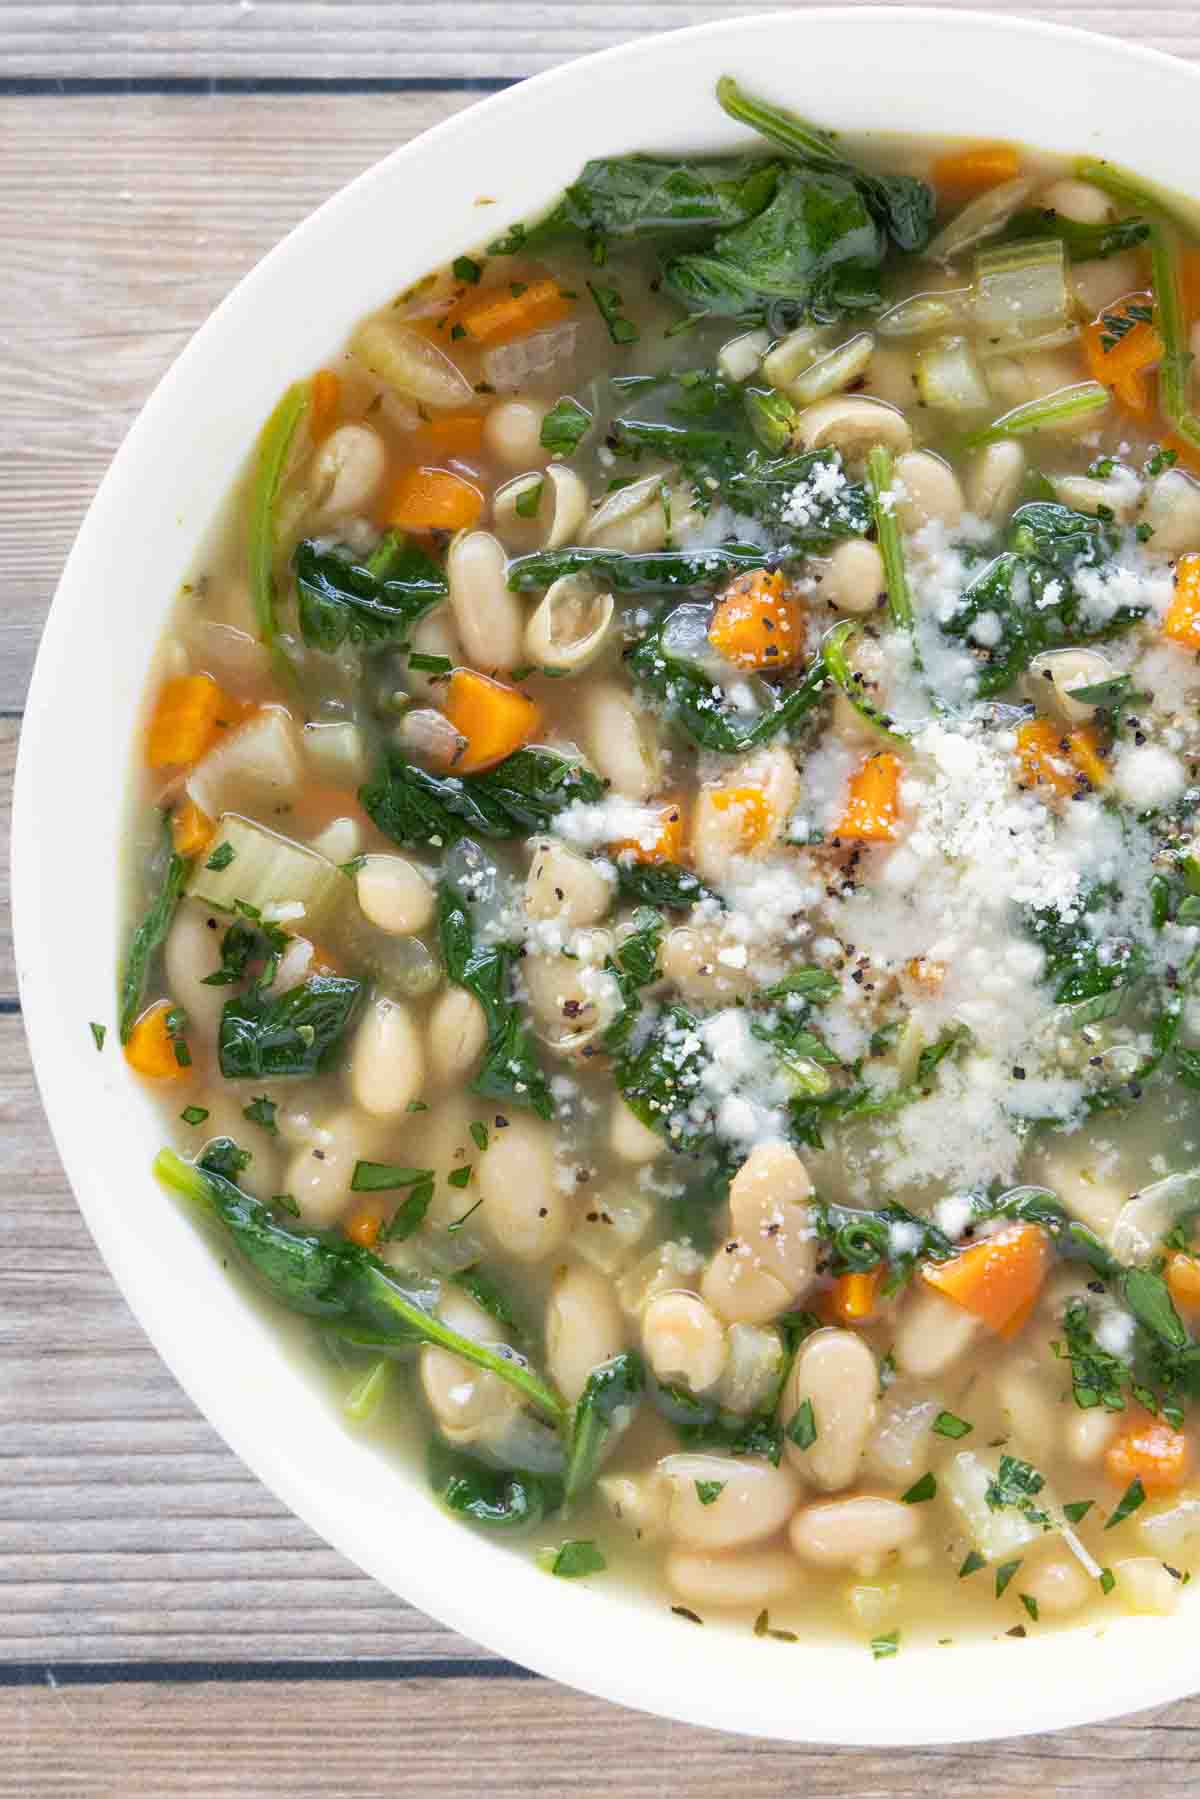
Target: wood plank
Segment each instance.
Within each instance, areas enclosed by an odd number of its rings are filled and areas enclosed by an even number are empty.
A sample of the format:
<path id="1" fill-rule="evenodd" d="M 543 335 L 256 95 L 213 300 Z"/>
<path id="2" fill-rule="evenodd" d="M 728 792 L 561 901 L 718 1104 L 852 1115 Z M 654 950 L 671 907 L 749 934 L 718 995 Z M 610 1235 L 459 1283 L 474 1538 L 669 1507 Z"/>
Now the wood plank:
<path id="1" fill-rule="evenodd" d="M 0 563 L 5 569 L 5 605 L 0 611 L 0 713 L 18 708 L 24 699 L 37 638 L 65 557 L 98 481 L 155 382 L 217 303 L 273 244 L 327 196 L 391 149 L 470 102 L 461 91 L 402 95 L 25 98 L 0 100 L 0 238 L 7 246 L 5 280 L 0 286 L 0 508 Z"/>
<path id="2" fill-rule="evenodd" d="M 610 1769 L 623 1799 L 675 1799 L 736 1792 L 744 1799 L 775 1799 L 778 1793 L 802 1792 L 814 1799 L 921 1799 L 932 1790 L 943 1799 L 1011 1799 L 1034 1792 L 1094 1799 L 1128 1790 L 1131 1779 L 1163 1799 L 1196 1792 L 1195 1729 L 1200 1723 L 1200 1702 L 1069 1735 L 1025 1738 L 987 1749 L 949 1747 L 906 1753 L 808 1748 L 693 1729 L 617 1709 L 542 1681 L 406 1678 L 394 1681 L 248 1684 L 45 1686 L 0 1691 L 0 1736 L 7 1747 L 0 1770 L 0 1796 L 88 1794 L 88 1799 L 125 1799 L 131 1791 L 249 1798 L 339 1793 L 433 1794 L 439 1799 L 526 1799 L 532 1789 L 548 1799 L 599 1792 L 604 1769 Z"/>
<path id="3" fill-rule="evenodd" d="M 475 1657 L 475 1647 L 391 1596 L 320 1541 L 257 1482 L 192 1406 L 142 1335 L 101 1261 L 67 1187 L 36 1095 L 19 1017 L 0 1016 L 0 1189 L 10 1202 L 0 1208 L 0 1631 L 0 1662 L 130 1658 Z"/>
<path id="4" fill-rule="evenodd" d="M 10 833 L 13 787 L 19 727 L 18 719 L 0 717 L 0 1005 L 16 1001 L 16 988 L 10 904 L 11 879 Z"/>
<path id="5" fill-rule="evenodd" d="M 527 75 L 577 55 L 667 29 L 765 10 L 758 0 L 580 0 L 568 7 L 534 0 L 458 0 L 451 9 L 428 0 L 130 0 L 125 4 L 57 3 L 6 0 L 0 7 L 0 69 L 11 75 L 103 77 L 200 76 L 478 78 Z M 994 9 L 1027 12 L 1194 56 L 1200 46 L 1200 25 L 1190 0 L 1163 0 L 1146 8 L 1056 0 L 1032 10 L 1017 0 L 994 0 Z M 962 6 L 966 0 L 941 0 L 949 6 Z"/>

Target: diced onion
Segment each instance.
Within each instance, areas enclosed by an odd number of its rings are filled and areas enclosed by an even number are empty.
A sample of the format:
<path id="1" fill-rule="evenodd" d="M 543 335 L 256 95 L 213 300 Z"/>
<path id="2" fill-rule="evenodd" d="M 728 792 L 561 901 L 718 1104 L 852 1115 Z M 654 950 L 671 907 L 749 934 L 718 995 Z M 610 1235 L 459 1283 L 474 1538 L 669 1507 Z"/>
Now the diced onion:
<path id="1" fill-rule="evenodd" d="M 917 353 L 915 371 L 917 388 L 923 403 L 931 408 L 955 414 L 963 414 L 986 410 L 990 403 L 990 395 L 970 344 L 963 336 L 939 339 Z"/>
<path id="2" fill-rule="evenodd" d="M 1055 238 L 1008 245 L 979 252 L 976 258 L 976 284 L 973 310 L 976 328 L 991 350 L 1000 351 L 1006 346 L 1025 346 L 1067 325 L 1071 304 L 1063 243 Z"/>
<path id="3" fill-rule="evenodd" d="M 484 379 L 499 393 L 510 393 L 520 390 L 530 378 L 545 374 L 574 355 L 578 330 L 577 323 L 568 321 L 544 331 L 535 332 L 487 351 L 481 360 Z"/>
<path id="4" fill-rule="evenodd" d="M 1029 177 L 1019 177 L 988 190 L 967 204 L 933 239 L 926 250 L 927 259 L 940 262 L 951 262 L 963 252 L 999 232 L 1028 198 L 1035 182 Z"/>
<path id="5" fill-rule="evenodd" d="M 718 370 L 725 380 L 736 383 L 743 383 L 757 373 L 771 342 L 769 333 L 764 328 L 741 334 L 725 344 L 718 353 L 717 360 Z"/>

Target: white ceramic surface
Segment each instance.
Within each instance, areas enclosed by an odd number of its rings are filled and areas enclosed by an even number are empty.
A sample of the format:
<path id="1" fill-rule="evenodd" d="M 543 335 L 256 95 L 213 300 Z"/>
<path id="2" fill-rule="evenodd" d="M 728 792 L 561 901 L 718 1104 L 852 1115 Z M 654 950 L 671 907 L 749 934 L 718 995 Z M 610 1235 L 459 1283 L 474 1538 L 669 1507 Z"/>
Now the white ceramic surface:
<path id="1" fill-rule="evenodd" d="M 356 318 L 428 270 L 541 208 L 590 155 L 746 144 L 753 140 L 722 118 L 711 93 L 721 72 L 832 127 L 1018 137 L 1052 149 L 1104 154 L 1180 189 L 1195 184 L 1200 71 L 1155 53 L 1046 25 L 961 11 L 817 8 L 697 28 L 592 56 L 485 100 L 393 154 L 320 209 L 246 277 L 197 335 L 152 395 L 99 490 L 65 570 L 37 661 L 22 738 L 14 826 L 14 904 L 22 1001 L 45 1106 L 83 1214 L 130 1305 L 180 1382 L 248 1465 L 324 1537 L 395 1592 L 498 1653 L 600 1696 L 698 1724 L 799 1740 L 908 1744 L 996 1737 L 1094 1720 L 1175 1698 L 1200 1686 L 1200 1582 L 1173 1618 L 1120 1620 L 1107 1629 L 916 1650 L 876 1664 L 861 1645 L 782 1645 L 711 1623 L 701 1630 L 604 1582 L 562 1583 L 440 1514 L 416 1469 L 394 1467 L 350 1433 L 283 1351 L 267 1316 L 244 1301 L 202 1238 L 155 1186 L 148 1169 L 162 1132 L 153 1106 L 126 1071 L 114 1035 L 98 1057 L 87 1024 L 114 1018 L 114 969 L 122 933 L 116 857 L 145 671 L 168 604 L 235 471 L 285 383 L 312 370 L 339 346 Z"/>

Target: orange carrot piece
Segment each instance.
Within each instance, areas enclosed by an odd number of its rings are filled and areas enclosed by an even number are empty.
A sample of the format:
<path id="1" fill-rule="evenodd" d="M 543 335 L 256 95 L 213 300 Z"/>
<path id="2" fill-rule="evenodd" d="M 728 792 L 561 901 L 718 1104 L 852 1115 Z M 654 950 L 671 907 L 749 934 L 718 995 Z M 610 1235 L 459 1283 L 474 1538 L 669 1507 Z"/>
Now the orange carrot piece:
<path id="1" fill-rule="evenodd" d="M 835 1278 L 830 1308 L 838 1322 L 847 1325 L 864 1323 L 872 1318 L 875 1311 L 884 1270 L 881 1264 L 869 1270 L 848 1272 Z"/>
<path id="2" fill-rule="evenodd" d="M 343 1222 L 343 1232 L 350 1241 L 366 1249 L 373 1248 L 378 1238 L 382 1223 L 382 1215 L 378 1208 L 365 1203 L 358 1206 Z"/>
<path id="3" fill-rule="evenodd" d="M 529 741 L 541 723 L 540 709 L 531 699 L 511 686 L 467 668 L 458 668 L 452 673 L 442 710 L 467 744 L 454 766 L 455 774 L 476 772 L 497 764 Z"/>
<path id="4" fill-rule="evenodd" d="M 737 814 L 737 852 L 744 854 L 750 853 L 766 839 L 772 823 L 772 810 L 763 791 L 759 787 L 747 786 L 714 788 L 710 794 L 711 803 L 718 812 L 733 812 Z"/>
<path id="5" fill-rule="evenodd" d="M 124 1047 L 125 1058 L 136 1073 L 148 1079 L 175 1080 L 187 1077 L 190 1073 L 189 1063 L 180 1061 L 178 1051 L 183 1046 L 168 1028 L 168 1018 L 174 1009 L 170 1001 L 165 999 L 154 1003 L 137 1020 Z"/>
<path id="6" fill-rule="evenodd" d="M 1190 552 L 1180 556 L 1176 564 L 1174 582 L 1174 592 L 1163 621 L 1163 633 L 1168 639 L 1191 651 L 1200 651 L 1200 553 Z"/>
<path id="7" fill-rule="evenodd" d="M 171 825 L 173 845 L 177 854 L 188 858 L 198 856 L 207 846 L 215 831 L 215 822 L 191 799 L 186 799 L 172 812 Z"/>
<path id="8" fill-rule="evenodd" d="M 1038 1225 L 1018 1223 L 984 1239 L 942 1263 L 927 1263 L 922 1270 L 924 1280 L 948 1299 L 981 1319 L 988 1327 L 1007 1339 L 1015 1336 L 1026 1322 L 1047 1274 L 1052 1257 L 1049 1235 Z"/>
<path id="9" fill-rule="evenodd" d="M 472 412 L 445 413 L 429 420 L 415 435 L 414 442 L 419 454 L 437 459 L 478 455 L 482 448 L 483 426 L 483 414 Z"/>
<path id="10" fill-rule="evenodd" d="M 1106 1451 L 1104 1462 L 1106 1475 L 1115 1484 L 1123 1488 L 1137 1477 L 1148 1494 L 1163 1493 L 1181 1488 L 1189 1476 L 1192 1461 L 1190 1445 L 1185 1434 L 1148 1415 L 1143 1415 L 1113 1440 Z"/>
<path id="11" fill-rule="evenodd" d="M 477 522 L 483 509 L 483 498 L 478 488 L 458 475 L 439 468 L 417 467 L 403 470 L 385 499 L 378 521 L 386 527 L 415 532 L 452 531 L 468 528 Z"/>
<path id="12" fill-rule="evenodd" d="M 804 644 L 799 607 L 787 592 L 783 573 L 755 570 L 737 578 L 718 601 L 708 632 L 709 643 L 733 666 L 748 669 L 783 669 L 796 661 Z"/>
<path id="13" fill-rule="evenodd" d="M 1163 351 L 1162 339 L 1152 320 L 1153 294 L 1149 291 L 1130 294 L 1105 309 L 1096 320 L 1084 327 L 1082 341 L 1091 377 L 1109 388 L 1123 407 L 1139 418 L 1148 419 L 1153 411 L 1151 396 L 1144 376 L 1161 362 Z"/>
<path id="14" fill-rule="evenodd" d="M 1015 178 L 1020 173 L 1020 157 L 1016 147 L 1006 143 L 977 144 L 959 151 L 949 152 L 936 159 L 931 170 L 931 178 L 936 188 L 949 197 L 957 199 L 976 194 Z"/>
<path id="15" fill-rule="evenodd" d="M 869 756 L 851 778 L 846 806 L 834 836 L 845 840 L 868 842 L 889 842 L 895 839 L 899 813 L 899 790 L 902 768 L 899 758 L 890 751 L 882 751 Z"/>
<path id="16" fill-rule="evenodd" d="M 445 322 L 449 330 L 460 325 L 472 342 L 479 344 L 499 344 L 559 323 L 570 314 L 571 303 L 554 279 L 544 278 L 523 286 L 519 283 L 487 288 L 470 294 L 455 306 Z"/>
<path id="17" fill-rule="evenodd" d="M 1178 1309 L 1195 1311 L 1200 1309 L 1200 1257 L 1183 1251 L 1174 1251 L 1168 1258 L 1165 1270 L 1165 1277 L 1172 1300 Z"/>
<path id="18" fill-rule="evenodd" d="M 332 431 L 337 423 L 341 396 L 341 380 L 335 371 L 321 368 L 313 377 L 310 386 L 308 420 L 310 437 L 314 445 L 319 445 Z"/>
<path id="19" fill-rule="evenodd" d="M 1095 732 L 1087 725 L 1066 730 L 1047 719 L 1037 718 L 1023 722 L 1017 729 L 1017 752 L 1023 785 L 1045 788 L 1060 796 L 1077 791 L 1081 775 L 1094 787 L 1102 787 L 1108 780 L 1108 768 L 1100 754 Z"/>
<path id="20" fill-rule="evenodd" d="M 159 694 L 147 733 L 146 758 L 151 768 L 189 765 L 198 760 L 212 743 L 230 704 L 217 683 L 207 673 L 174 677 L 165 683 Z"/>
<path id="21" fill-rule="evenodd" d="M 685 815 L 681 801 L 673 799 L 665 802 L 657 810 L 658 821 L 653 840 L 641 841 L 633 839 L 616 840 L 607 847 L 612 857 L 628 853 L 636 862 L 651 863 L 666 861 L 677 863 L 684 859 Z"/>

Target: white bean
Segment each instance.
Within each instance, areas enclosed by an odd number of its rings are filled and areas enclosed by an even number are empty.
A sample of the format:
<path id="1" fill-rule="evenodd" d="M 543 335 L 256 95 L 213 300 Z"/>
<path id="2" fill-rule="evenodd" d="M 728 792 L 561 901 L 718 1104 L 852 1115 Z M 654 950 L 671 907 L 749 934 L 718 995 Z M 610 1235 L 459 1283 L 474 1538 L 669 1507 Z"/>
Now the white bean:
<path id="1" fill-rule="evenodd" d="M 569 1404 L 577 1403 L 592 1370 L 621 1351 L 626 1341 L 625 1325 L 610 1282 L 590 1267 L 578 1263 L 563 1270 L 554 1282 L 547 1305 L 545 1327 L 547 1370 Z"/>
<path id="2" fill-rule="evenodd" d="M 609 1143 L 613 1152 L 620 1160 L 639 1165 L 655 1161 L 666 1151 L 667 1145 L 663 1137 L 644 1123 L 619 1096 L 613 1102 L 609 1135 Z"/>
<path id="3" fill-rule="evenodd" d="M 723 773 L 720 781 L 703 785 L 697 795 L 691 837 L 695 866 L 702 879 L 718 881 L 726 874 L 732 856 L 765 856 L 775 847 L 800 797 L 799 775 L 793 757 L 783 748 L 761 752 Z M 744 791 L 754 798 L 749 807 L 740 800 Z"/>
<path id="4" fill-rule="evenodd" d="M 1027 1369 L 1010 1364 L 999 1368 L 995 1378 L 996 1396 L 1006 1415 L 1009 1430 L 1032 1460 L 1039 1462 L 1054 1450 L 1061 1437 L 1061 1413 L 1043 1384 Z"/>
<path id="5" fill-rule="evenodd" d="M 540 432 L 546 409 L 538 403 L 524 398 L 514 397 L 498 402 L 486 415 L 483 428 L 483 444 L 503 467 L 516 471 L 546 464 L 550 454 L 540 442 Z"/>
<path id="6" fill-rule="evenodd" d="M 883 1496 L 862 1495 L 808 1505 L 798 1510 L 791 1521 L 789 1535 L 793 1549 L 802 1560 L 826 1568 L 848 1566 L 882 1557 L 915 1543 L 922 1531 L 921 1509 Z"/>
<path id="7" fill-rule="evenodd" d="M 345 1209 L 351 1197 L 350 1184 L 357 1161 L 370 1153 L 369 1133 L 364 1134 L 362 1119 L 348 1109 L 328 1119 L 323 1127 L 315 1127 L 309 1140 L 295 1152 L 286 1171 L 284 1190 L 295 1199 L 303 1222 L 325 1227 L 335 1222 Z"/>
<path id="8" fill-rule="evenodd" d="M 525 616 L 519 597 L 506 586 L 506 557 L 498 540 L 486 531 L 474 530 L 461 533 L 452 543 L 446 559 L 450 606 L 467 661 L 480 670 L 508 671 L 519 665 L 522 658 Z"/>
<path id="9" fill-rule="evenodd" d="M 578 932 L 572 941 L 572 954 L 528 954 L 522 965 L 524 984 L 541 1040 L 558 1056 L 591 1058 L 596 1040 L 621 1010 L 620 991 L 612 972 L 604 966 L 604 956 L 592 953 L 598 946 L 611 942 L 610 932 Z"/>
<path id="10" fill-rule="evenodd" d="M 358 903 L 365 917 L 380 929 L 390 934 L 409 935 L 420 931 L 432 920 L 436 898 L 434 888 L 424 870 L 405 858 L 390 854 L 367 855 L 355 877 Z"/>
<path id="11" fill-rule="evenodd" d="M 623 797 L 640 802 L 648 799 L 660 788 L 662 775 L 661 755 L 651 719 L 616 682 L 591 682 L 579 695 L 579 728 L 583 746 L 595 770 Z"/>
<path id="12" fill-rule="evenodd" d="M 651 1543 L 661 1539 L 666 1533 L 672 1486 L 656 1469 L 644 1474 L 601 1476 L 597 1482 L 597 1489 L 613 1517 L 640 1542 Z"/>
<path id="13" fill-rule="evenodd" d="M 498 1417 L 515 1408 L 512 1390 L 497 1375 L 438 1347 L 426 1346 L 421 1349 L 419 1371 L 422 1390 L 442 1434 L 455 1446 L 473 1443 Z M 479 1343 L 504 1343 L 507 1339 L 502 1325 L 460 1289 L 446 1285 L 437 1309 L 439 1318 L 451 1328 Z"/>
<path id="14" fill-rule="evenodd" d="M 1153 1557 L 1131 1557 L 1116 1562 L 1113 1568 L 1116 1582 L 1115 1591 L 1118 1600 L 1130 1611 L 1141 1614 L 1166 1615 L 1174 1612 L 1179 1602 L 1180 1582 L 1172 1576 L 1162 1562 Z"/>
<path id="15" fill-rule="evenodd" d="M 277 1140 L 264 1129 L 245 1118 L 244 1109 L 258 1087 L 218 1080 L 213 1086 L 197 1096 L 198 1103 L 207 1109 L 208 1116 L 197 1128 L 188 1130 L 189 1153 L 198 1153 L 216 1138 L 231 1138 L 251 1153 L 251 1160 L 239 1177 L 239 1184 L 260 1201 L 268 1201 L 281 1191 L 281 1155 Z"/>
<path id="16" fill-rule="evenodd" d="M 954 471 L 942 458 L 927 451 L 910 451 L 897 458 L 894 469 L 896 484 L 904 491 L 896 500 L 895 511 L 903 531 L 913 533 L 936 520 L 951 529 L 960 522 L 964 505 L 962 488 Z"/>
<path id="17" fill-rule="evenodd" d="M 803 1161 L 789 1145 L 777 1142 L 755 1146 L 729 1186 L 732 1235 L 748 1245 L 762 1268 L 774 1276 L 795 1300 L 808 1290 L 814 1278 L 818 1243 L 808 1202 L 812 1194 L 812 1183 Z"/>
<path id="18" fill-rule="evenodd" d="M 717 1248 L 702 1277 L 701 1292 L 708 1305 L 728 1323 L 766 1323 L 790 1308 L 792 1297 L 789 1288 L 775 1275 L 766 1270 L 748 1244 L 731 1238 Z"/>
<path id="19" fill-rule="evenodd" d="M 654 1297 L 646 1307 L 642 1317 L 642 1338 L 644 1351 L 657 1377 L 663 1382 L 683 1384 L 694 1393 L 702 1393 L 716 1384 L 725 1366 L 728 1348 L 724 1327 L 704 1301 L 691 1293 L 669 1292 Z"/>
<path id="20" fill-rule="evenodd" d="M 785 1444 L 788 1459 L 811 1483 L 829 1492 L 841 1491 L 855 1480 L 875 1417 L 879 1375 L 875 1358 L 865 1342 L 852 1331 L 832 1329 L 815 1332 L 801 1347 L 785 1385 L 779 1413 L 785 1429 L 806 1401 L 810 1404 L 816 1436 L 810 1447 L 802 1450 L 788 1437 Z"/>
<path id="21" fill-rule="evenodd" d="M 1020 1591 L 1035 1601 L 1039 1614 L 1049 1618 L 1063 1616 L 1079 1609 L 1095 1596 L 1096 1586 L 1075 1557 L 1053 1554 L 1039 1560 L 1028 1559 L 1021 1570 Z"/>
<path id="22" fill-rule="evenodd" d="M 428 1024 L 428 1050 L 431 1070 L 437 1082 L 442 1085 L 469 1078 L 483 1052 L 488 1036 L 487 1019 L 480 1001 L 466 989 L 450 986 L 441 993 L 431 1009 Z"/>
<path id="23" fill-rule="evenodd" d="M 420 1036 L 410 1009 L 388 997 L 377 997 L 370 1003 L 356 1031 L 349 1066 L 349 1087 L 357 1106 L 375 1118 L 390 1119 L 402 1116 L 419 1095 L 424 1077 L 424 1057 Z"/>
<path id="24" fill-rule="evenodd" d="M 1111 200 L 1102 190 L 1089 183 L 1064 177 L 1052 183 L 1037 196 L 1037 206 L 1051 211 L 1072 222 L 1091 225 L 1106 224 L 1115 217 L 1115 209 Z"/>
<path id="25" fill-rule="evenodd" d="M 1200 548 L 1200 485 L 1181 469 L 1169 469 L 1155 477 L 1145 491 L 1140 521 L 1152 531 L 1146 547 L 1154 553 L 1171 557 Z"/>
<path id="26" fill-rule="evenodd" d="M 1084 1465 L 1091 1465 L 1099 1462 L 1120 1428 L 1119 1416 L 1100 1407 L 1086 1410 L 1074 1410 L 1068 1419 L 1066 1435 L 1066 1450 L 1071 1459 Z"/>
<path id="27" fill-rule="evenodd" d="M 540 839 L 536 843 L 525 887 L 525 905 L 528 916 L 538 920 L 559 919 L 568 929 L 598 924 L 610 910 L 616 884 L 603 867 L 554 839 Z"/>
<path id="28" fill-rule="evenodd" d="M 801 1580 L 801 1569 L 794 1556 L 784 1549 L 761 1549 L 729 1554 L 707 1554 L 678 1548 L 668 1553 L 664 1566 L 667 1583 L 676 1596 L 692 1606 L 714 1609 L 740 1608 L 757 1609 L 778 1602 L 793 1593 Z"/>
<path id="29" fill-rule="evenodd" d="M 520 1262 L 540 1261 L 562 1246 L 569 1224 L 567 1206 L 557 1184 L 554 1135 L 542 1122 L 518 1114 L 510 1117 L 506 1127 L 491 1126 L 488 1147 L 479 1158 L 477 1173 L 482 1205 L 479 1213 L 480 1221 L 501 1250 Z"/>
<path id="30" fill-rule="evenodd" d="M 223 1008 L 228 992 L 225 988 L 205 985 L 205 978 L 220 968 L 220 948 L 223 932 L 217 925 L 225 923 L 195 900 L 185 900 L 178 910 L 169 932 L 164 951 L 164 969 L 168 989 L 176 1003 L 183 1007 L 194 1030 L 207 1042 L 215 1042 Z"/>
<path id="31" fill-rule="evenodd" d="M 1115 671 L 1108 659 L 1097 651 L 1084 648 L 1042 652 L 1030 663 L 1028 689 L 1041 710 L 1050 712 L 1066 723 L 1075 724 L 1086 722 L 1094 716 L 1096 707 L 1072 697 L 1072 690 L 1102 683 L 1113 677 Z"/>
<path id="32" fill-rule="evenodd" d="M 886 586 L 882 556 L 877 546 L 865 539 L 849 539 L 836 547 L 826 562 L 821 577 L 820 596 L 839 612 L 855 615 L 862 615 L 876 610 L 885 596 Z"/>
<path id="33" fill-rule="evenodd" d="M 966 498 L 969 509 L 977 517 L 986 522 L 998 521 L 1007 517 L 1015 505 L 1025 473 L 1025 451 L 1019 443 L 1008 441 L 987 446 L 976 453 L 969 462 L 966 473 Z"/>
<path id="34" fill-rule="evenodd" d="M 310 483 L 321 518 L 329 520 L 366 511 L 377 492 L 386 470 L 387 454 L 382 439 L 367 425 L 349 423 L 335 429 L 317 451 L 313 461 Z"/>
<path id="35" fill-rule="evenodd" d="M 659 1470 L 670 1479 L 673 1488 L 668 1517 L 669 1531 L 677 1543 L 701 1550 L 720 1550 L 767 1539 L 781 1529 L 793 1511 L 798 1495 L 798 1482 L 788 1470 L 754 1458 L 685 1453 L 667 1456 L 658 1463 Z M 712 1498 L 709 1483 L 720 1488 Z M 707 1492 L 702 1500 L 697 1484 Z"/>
<path id="36" fill-rule="evenodd" d="M 900 348 L 884 347 L 877 344 L 867 369 L 862 392 L 902 411 L 914 403 L 916 393 L 914 360 L 911 353 Z"/>
<path id="37" fill-rule="evenodd" d="M 1114 302 L 1145 286 L 1136 253 L 1123 254 L 1073 263 L 1070 268 L 1070 280 L 1081 310 L 1086 317 L 1094 318 Z"/>
<path id="38" fill-rule="evenodd" d="M 740 960 L 722 960 L 722 950 L 736 950 L 738 946 L 725 937 L 720 927 L 714 926 L 678 927 L 667 932 L 662 944 L 661 967 L 663 977 L 674 985 L 683 999 L 718 1006 L 731 1003 L 754 992 L 760 983 L 751 967 L 740 965 Z"/>
<path id="39" fill-rule="evenodd" d="M 912 1485 L 927 1469 L 932 1445 L 932 1427 L 942 1407 L 936 1398 L 918 1397 L 902 1383 L 896 1383 L 878 1402 L 877 1423 L 864 1455 L 864 1471 L 868 1478 L 903 1488 Z"/>
<path id="40" fill-rule="evenodd" d="M 968 1350 L 979 1329 L 979 1320 L 928 1286 L 919 1284 L 902 1308 L 893 1342 L 893 1353 L 899 1371 L 919 1378 L 933 1377 L 947 1369 Z"/>

